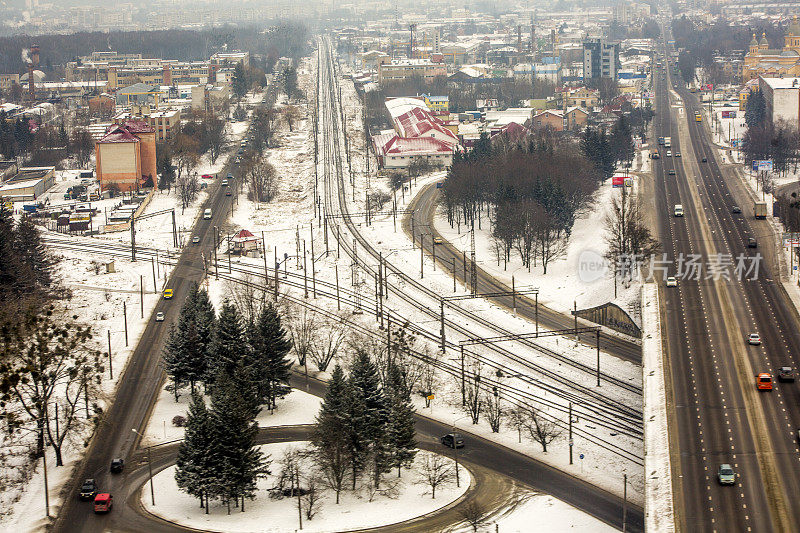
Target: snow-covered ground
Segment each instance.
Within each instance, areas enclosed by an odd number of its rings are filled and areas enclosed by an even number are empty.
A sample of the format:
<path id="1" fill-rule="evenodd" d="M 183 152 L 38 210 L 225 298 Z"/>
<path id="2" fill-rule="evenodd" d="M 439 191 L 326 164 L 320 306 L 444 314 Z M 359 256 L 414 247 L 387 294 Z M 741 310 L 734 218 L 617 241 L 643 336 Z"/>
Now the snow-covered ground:
<path id="1" fill-rule="evenodd" d="M 191 399 L 188 389 L 184 389 L 180 391 L 179 399 L 176 403 L 174 395 L 171 391 L 162 390 L 152 414 L 145 435 L 144 444 L 154 444 L 167 442 L 183 438 L 184 427 L 174 426 L 173 421 L 174 417 L 179 416 L 186 417 Z M 294 388 L 284 399 L 279 399 L 275 410 L 271 412 L 267 409 L 263 409 L 256 418 L 259 427 L 271 427 L 314 423 L 317 414 L 323 399 Z"/>
<path id="2" fill-rule="evenodd" d="M 545 531 L 549 533 L 604 533 L 617 531 L 615 528 L 549 495 L 535 492 L 525 492 L 517 495 L 517 501 L 512 505 L 488 513 L 478 527 L 478 531 L 482 533 L 489 533 L 497 531 L 504 533 L 529 533 L 533 531 Z M 470 524 L 460 524 L 446 530 L 446 533 L 468 533 L 474 531 Z"/>
<path id="3" fill-rule="evenodd" d="M 230 533 L 258 531 L 281 533 L 298 530 L 300 526 L 296 498 L 271 499 L 267 490 L 274 486 L 281 468 L 278 462 L 286 451 L 303 447 L 308 443 L 269 443 L 260 449 L 272 459 L 271 475 L 259 480 L 256 500 L 246 502 L 244 513 L 232 508 L 231 515 L 227 515 L 227 508 L 218 502 L 212 502 L 208 515 L 198 505 L 197 499 L 179 491 L 174 478 L 175 467 L 170 467 L 154 475 L 156 506 L 152 505 L 149 495 L 143 492 L 141 502 L 147 511 L 175 523 L 200 530 Z M 419 451 L 412 469 L 404 470 L 398 482 L 396 497 L 376 495 L 370 503 L 366 489 L 356 492 L 342 491 L 339 504 L 335 504 L 335 494 L 325 490 L 320 500 L 317 514 L 310 520 L 303 516 L 302 530 L 306 532 L 342 532 L 403 522 L 435 511 L 458 499 L 468 488 L 471 481 L 467 470 L 460 466 L 460 488 L 453 481 L 437 487 L 435 498 L 431 498 L 430 487 L 419 482 L 421 466 L 426 456 L 434 456 L 429 452 Z M 397 480 L 395 472 L 384 477 L 384 484 Z M 452 467 L 452 460 L 445 457 L 445 461 Z M 310 472 L 303 470 L 304 476 Z"/>

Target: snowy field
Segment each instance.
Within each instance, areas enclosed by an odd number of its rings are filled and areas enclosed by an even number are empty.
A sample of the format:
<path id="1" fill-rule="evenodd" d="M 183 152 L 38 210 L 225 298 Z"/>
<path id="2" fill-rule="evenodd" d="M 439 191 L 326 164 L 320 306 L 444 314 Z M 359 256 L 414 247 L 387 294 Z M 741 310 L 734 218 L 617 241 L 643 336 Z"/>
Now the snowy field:
<path id="1" fill-rule="evenodd" d="M 233 508 L 229 517 L 226 507 L 218 502 L 212 502 L 208 515 L 199 507 L 197 499 L 180 492 L 174 480 L 175 467 L 170 467 L 155 475 L 156 506 L 152 505 L 148 494 L 144 490 L 141 501 L 146 510 L 160 517 L 187 527 L 209 531 L 232 533 L 257 531 L 265 533 L 282 533 L 300 529 L 296 498 L 271 499 L 266 491 L 274 486 L 281 468 L 278 462 L 287 450 L 296 449 L 308 443 L 297 443 L 264 444 L 260 449 L 272 459 L 271 475 L 259 480 L 256 500 L 246 502 L 244 514 Z M 387 525 L 401 522 L 436 511 L 459 498 L 468 488 L 471 480 L 467 469 L 460 467 L 460 488 L 453 482 L 437 487 L 435 499 L 431 497 L 430 487 L 419 482 L 421 465 L 425 457 L 434 455 L 429 452 L 419 451 L 412 469 L 404 470 L 398 484 L 396 497 L 376 495 L 370 503 L 366 488 L 358 492 L 342 491 L 339 505 L 335 503 L 335 494 L 327 490 L 321 497 L 318 513 L 310 520 L 303 516 L 302 530 L 309 533 L 340 532 Z M 384 476 L 384 484 L 397 480 L 395 472 Z M 446 463 L 452 467 L 452 460 L 445 458 Z"/>

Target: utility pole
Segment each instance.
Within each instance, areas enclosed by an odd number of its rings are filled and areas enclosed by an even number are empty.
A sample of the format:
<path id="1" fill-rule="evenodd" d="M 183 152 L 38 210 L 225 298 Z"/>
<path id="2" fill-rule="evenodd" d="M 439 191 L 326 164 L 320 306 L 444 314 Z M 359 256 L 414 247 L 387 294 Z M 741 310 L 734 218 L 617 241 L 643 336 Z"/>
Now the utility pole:
<path id="1" fill-rule="evenodd" d="M 213 226 L 213 230 L 214 234 L 213 233 L 214 251 L 215 274 L 215 280 L 219 280 L 218 275 L 219 270 L 218 266 L 217 251 L 218 244 L 217 239 L 218 238 L 217 231 L 217 226 Z"/>
<path id="2" fill-rule="evenodd" d="M 420 233 L 420 279 L 424 279 L 424 234 Z"/>
<path id="3" fill-rule="evenodd" d="M 126 302 L 127 301 L 123 300 L 123 315 L 124 321 L 125 341 L 125 345 L 127 348 L 128 344 L 128 336 L 127 319 L 126 306 Z"/>
<path id="4" fill-rule="evenodd" d="M 303 263 L 304 285 L 304 298 L 308 298 L 308 287 L 307 266 L 307 262 L 306 243 L 303 239 Z"/>
<path id="5" fill-rule="evenodd" d="M 470 244 L 471 254 L 471 263 L 470 267 L 471 281 L 471 292 L 473 296 L 477 296 L 477 270 L 476 261 L 475 238 L 474 217 L 471 224 Z"/>
<path id="6" fill-rule="evenodd" d="M 461 388 L 462 402 L 462 406 L 466 406 L 466 399 L 465 376 L 465 371 L 464 348 L 463 343 L 460 347 L 460 351 L 461 359 L 460 363 L 461 367 Z"/>
<path id="7" fill-rule="evenodd" d="M 143 277 L 144 276 L 140 275 L 140 305 L 141 317 L 143 320 Z"/>
<path id="8" fill-rule="evenodd" d="M 444 307 L 444 299 L 442 296 L 440 299 L 440 317 L 441 339 L 441 349 L 444 354 L 446 348 L 445 333 Z"/>
<path id="9" fill-rule="evenodd" d="M 623 493 L 623 516 L 622 523 L 623 521 L 622 529 L 623 533 L 626 533 L 627 529 L 627 474 L 624 474 L 623 477 L 624 486 Z"/>
<path id="10" fill-rule="evenodd" d="M 569 464 L 572 465 L 573 463 L 573 439 L 572 426 L 573 422 L 572 413 L 572 402 L 569 402 L 568 414 L 569 418 L 568 432 L 569 456 Z"/>
<path id="11" fill-rule="evenodd" d="M 158 292 L 156 276 L 155 259 L 151 257 L 151 262 L 152 270 L 154 285 L 154 292 L 156 293 Z"/>
<path id="12" fill-rule="evenodd" d="M 111 340 L 111 334 L 110 330 L 111 329 L 107 330 L 108 351 L 109 369 L 110 375 L 110 379 L 113 380 L 113 368 L 112 363 Z"/>
<path id="13" fill-rule="evenodd" d="M 171 214 L 172 215 L 173 235 L 174 247 L 177 248 L 178 246 L 177 232 L 176 225 L 175 211 L 173 208 Z"/>
<path id="14" fill-rule="evenodd" d="M 134 225 L 135 219 L 133 212 L 131 215 L 130 230 L 131 228 L 131 261 L 134 262 L 136 261 L 135 250 L 136 246 L 135 241 L 135 223 Z"/>

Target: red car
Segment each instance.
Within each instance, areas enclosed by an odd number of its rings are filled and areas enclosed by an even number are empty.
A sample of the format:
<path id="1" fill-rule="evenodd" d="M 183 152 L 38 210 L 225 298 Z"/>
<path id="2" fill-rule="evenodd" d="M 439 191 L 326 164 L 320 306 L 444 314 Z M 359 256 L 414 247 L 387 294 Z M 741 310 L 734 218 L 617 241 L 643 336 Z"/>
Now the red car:
<path id="1" fill-rule="evenodd" d="M 214 175 L 209 174 L 205 174 L 201 176 L 203 177 L 201 178 L 208 179 L 214 179 Z"/>
<path id="2" fill-rule="evenodd" d="M 100 493 L 95 497 L 94 502 L 94 513 L 104 513 L 108 512 L 112 509 L 113 505 L 113 498 L 111 494 L 107 493 Z"/>

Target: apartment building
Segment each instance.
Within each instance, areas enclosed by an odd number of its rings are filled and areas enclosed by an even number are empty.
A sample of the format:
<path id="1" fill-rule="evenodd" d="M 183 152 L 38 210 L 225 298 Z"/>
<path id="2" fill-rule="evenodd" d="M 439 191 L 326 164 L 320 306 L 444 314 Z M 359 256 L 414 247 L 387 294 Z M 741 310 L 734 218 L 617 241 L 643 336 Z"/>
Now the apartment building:
<path id="1" fill-rule="evenodd" d="M 584 55 L 583 64 L 583 79 L 609 78 L 616 80 L 618 71 L 620 67 L 619 53 L 620 49 L 619 43 L 614 43 L 606 41 L 602 39 L 592 39 L 584 41 L 583 46 Z"/>
<path id="2" fill-rule="evenodd" d="M 407 59 L 403 60 L 395 60 L 390 63 L 380 64 L 378 67 L 378 81 L 382 84 L 384 83 L 418 77 L 426 80 L 431 80 L 438 76 L 447 76 L 447 70 L 445 65 L 421 59 Z"/>

